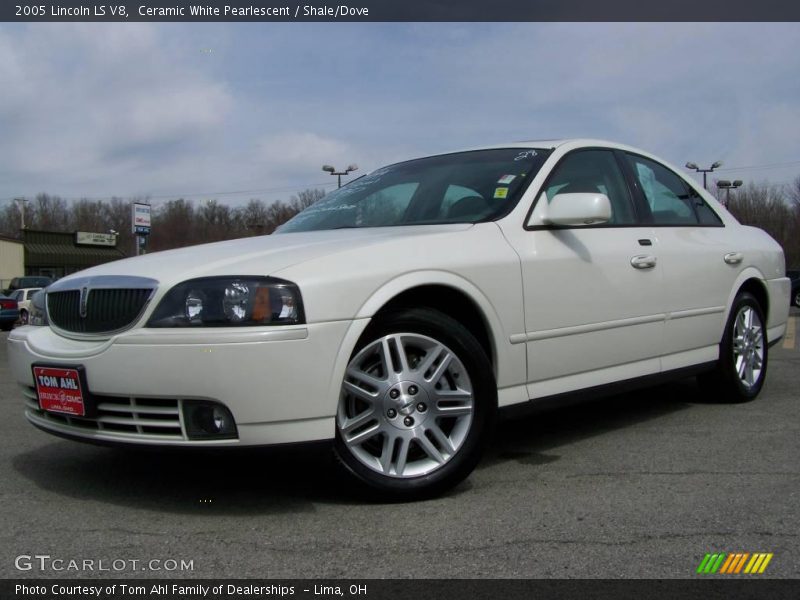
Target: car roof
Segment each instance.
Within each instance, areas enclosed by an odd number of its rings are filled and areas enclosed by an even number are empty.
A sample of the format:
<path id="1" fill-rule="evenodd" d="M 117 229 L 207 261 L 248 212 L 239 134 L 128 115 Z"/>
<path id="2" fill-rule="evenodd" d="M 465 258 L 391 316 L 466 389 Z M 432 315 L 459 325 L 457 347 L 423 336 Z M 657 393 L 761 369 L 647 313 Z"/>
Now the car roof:
<path id="1" fill-rule="evenodd" d="M 554 149 L 566 145 L 570 145 L 575 147 L 594 146 L 614 148 L 637 151 L 639 153 L 650 154 L 639 149 L 623 144 L 607 140 L 592 138 L 563 138 L 561 139 L 533 139 L 494 144 L 470 148 L 468 150 L 503 148 L 513 148 L 517 147 L 524 148 L 549 148 Z"/>

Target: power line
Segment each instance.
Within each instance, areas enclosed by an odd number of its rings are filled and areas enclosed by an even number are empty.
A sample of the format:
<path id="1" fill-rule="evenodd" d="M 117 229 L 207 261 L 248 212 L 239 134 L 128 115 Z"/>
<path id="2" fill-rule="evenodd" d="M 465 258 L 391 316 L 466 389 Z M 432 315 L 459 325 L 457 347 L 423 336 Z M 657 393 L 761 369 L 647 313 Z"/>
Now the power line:
<path id="1" fill-rule="evenodd" d="M 778 163 L 774 163 L 762 165 L 755 165 L 736 167 L 719 168 L 717 171 L 736 171 L 751 170 L 772 169 L 788 167 L 796 165 L 800 165 L 800 161 L 789 161 L 791 162 Z"/>
<path id="2" fill-rule="evenodd" d="M 307 189 L 317 187 L 329 187 L 336 184 L 335 182 L 327 181 L 325 182 L 278 188 L 270 188 L 251 190 L 205 192 L 185 193 L 186 192 L 155 195 L 143 195 L 137 194 L 124 197 L 119 195 L 103 196 L 91 196 L 70 197 L 58 196 L 63 200 L 67 201 L 90 200 L 109 200 L 115 198 L 122 198 L 141 197 L 149 199 L 156 199 L 203 196 L 220 196 L 265 193 L 276 193 Z M 0 198 L 3 201 L 14 201 L 16 197 L 8 197 L 6 198 Z"/>

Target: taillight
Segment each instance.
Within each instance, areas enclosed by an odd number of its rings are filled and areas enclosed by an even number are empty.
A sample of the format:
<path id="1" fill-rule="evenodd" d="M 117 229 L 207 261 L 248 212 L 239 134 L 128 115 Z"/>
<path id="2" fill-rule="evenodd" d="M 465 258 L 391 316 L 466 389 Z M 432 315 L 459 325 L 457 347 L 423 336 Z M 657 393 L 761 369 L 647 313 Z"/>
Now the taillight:
<path id="1" fill-rule="evenodd" d="M 1 300 L 0 301 L 0 306 L 4 309 L 14 309 L 18 308 L 17 301 L 13 300 L 3 299 Z"/>

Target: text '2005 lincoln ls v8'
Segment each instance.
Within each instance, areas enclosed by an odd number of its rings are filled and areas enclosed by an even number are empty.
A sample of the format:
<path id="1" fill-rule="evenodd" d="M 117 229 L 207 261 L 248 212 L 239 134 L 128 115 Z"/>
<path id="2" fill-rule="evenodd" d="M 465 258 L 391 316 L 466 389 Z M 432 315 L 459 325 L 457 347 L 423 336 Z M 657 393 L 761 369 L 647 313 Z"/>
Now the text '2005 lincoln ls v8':
<path id="1" fill-rule="evenodd" d="M 275 234 L 151 254 L 89 269 L 51 284 L 32 319 L 49 325 L 19 327 L 8 336 L 10 363 L 25 396 L 27 420 L 43 430 L 79 440 L 126 445 L 237 447 L 331 439 L 338 459 L 355 478 L 381 492 L 403 499 L 438 493 L 466 477 L 476 465 L 499 408 L 620 382 L 642 383 L 657 377 L 695 375 L 721 400 L 736 402 L 756 398 L 766 378 L 769 346 L 785 335 L 790 285 L 781 248 L 764 231 L 740 225 L 715 199 L 671 166 L 644 151 L 594 139 L 509 144 L 416 159 L 381 168 L 347 184 L 289 220 Z"/>

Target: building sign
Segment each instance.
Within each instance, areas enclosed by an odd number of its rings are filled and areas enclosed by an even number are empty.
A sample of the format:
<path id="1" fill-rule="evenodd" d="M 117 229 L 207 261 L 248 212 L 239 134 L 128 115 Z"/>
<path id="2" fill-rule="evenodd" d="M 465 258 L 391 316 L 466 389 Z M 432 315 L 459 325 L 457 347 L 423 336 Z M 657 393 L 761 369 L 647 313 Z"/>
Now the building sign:
<path id="1" fill-rule="evenodd" d="M 80 232 L 76 232 L 76 244 L 81 245 L 106 246 L 116 247 L 117 242 L 117 238 L 116 234 L 108 233 Z"/>
<path id="2" fill-rule="evenodd" d="M 148 233 L 151 226 L 151 206 L 146 204 L 132 203 L 132 232 L 139 235 Z"/>

